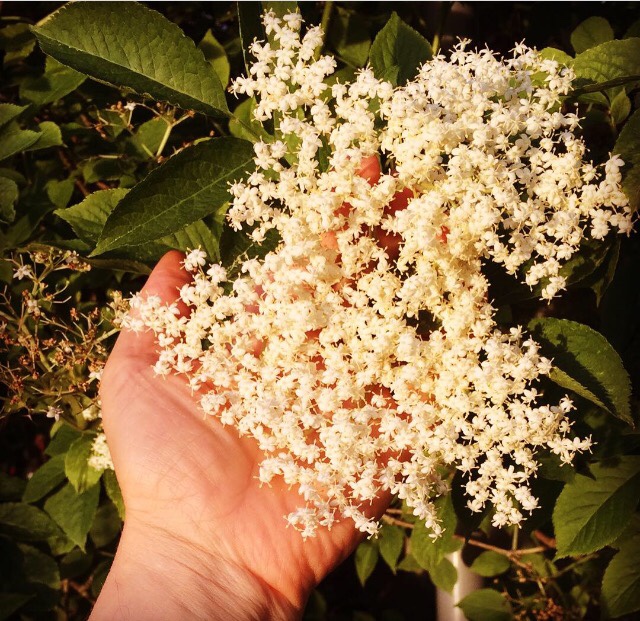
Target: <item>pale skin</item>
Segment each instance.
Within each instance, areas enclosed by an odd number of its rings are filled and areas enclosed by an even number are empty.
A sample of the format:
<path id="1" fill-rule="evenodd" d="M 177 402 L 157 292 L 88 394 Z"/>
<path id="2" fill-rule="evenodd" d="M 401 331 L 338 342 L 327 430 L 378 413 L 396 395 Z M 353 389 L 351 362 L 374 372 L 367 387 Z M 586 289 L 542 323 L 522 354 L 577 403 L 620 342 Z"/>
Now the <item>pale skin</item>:
<path id="1" fill-rule="evenodd" d="M 362 536 L 350 520 L 341 520 L 330 530 L 320 528 L 316 537 L 305 540 L 285 520 L 285 516 L 301 505 L 301 497 L 280 480 L 261 487 L 256 475 L 263 455 L 252 438 L 240 438 L 233 428 L 223 426 L 214 418 L 205 418 L 184 378 L 156 376 L 151 368 L 157 356 L 153 333 L 122 332 L 104 370 L 101 388 L 104 427 L 126 505 L 126 521 L 120 544 L 110 573 L 91 615 L 91 621 L 148 620 L 282 620 L 299 618 L 311 589 L 353 551 Z M 177 289 L 190 279 L 181 266 L 182 254 L 171 251 L 158 263 L 142 292 L 161 296 L 167 303 L 177 299 Z M 390 499 L 384 496 L 370 508 L 371 515 L 381 515 Z"/>

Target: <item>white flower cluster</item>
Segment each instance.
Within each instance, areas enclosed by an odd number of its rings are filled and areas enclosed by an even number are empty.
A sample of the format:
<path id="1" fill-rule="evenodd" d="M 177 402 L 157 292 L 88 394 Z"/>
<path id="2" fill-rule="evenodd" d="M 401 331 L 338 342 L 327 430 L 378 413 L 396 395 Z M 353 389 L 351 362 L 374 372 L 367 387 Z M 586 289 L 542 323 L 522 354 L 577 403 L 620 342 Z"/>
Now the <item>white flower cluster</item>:
<path id="1" fill-rule="evenodd" d="M 88 465 L 93 468 L 100 471 L 108 469 L 114 470 L 114 467 L 109 449 L 107 443 L 105 434 L 103 432 L 99 432 L 92 443 L 91 452 L 88 461 Z"/>
<path id="2" fill-rule="evenodd" d="M 545 446 L 566 461 L 591 446 L 588 439 L 569 439 L 568 398 L 553 407 L 541 403 L 534 385 L 552 366 L 518 328 L 504 334 L 497 328 L 481 264 L 491 259 L 511 273 L 525 270 L 528 285 L 544 282 L 544 297 L 549 298 L 565 285 L 558 269 L 576 251 L 586 231 L 600 239 L 612 228 L 629 231 L 632 219 L 619 183 L 621 160 L 613 156 L 601 170 L 584 161 L 585 146 L 574 134 L 579 118 L 561 111 L 560 97 L 570 89 L 572 72 L 520 45 L 509 60 L 499 60 L 489 52 L 469 52 L 461 43 L 448 60 L 440 55 L 423 66 L 414 81 L 396 89 L 364 68 L 351 84 L 326 85 L 336 63 L 330 58 L 313 56 L 323 37 L 315 27 L 302 36 L 300 15 L 288 15 L 282 20 L 267 12 L 263 23 L 277 45 L 254 42 L 255 65 L 232 88 L 257 98 L 256 120 L 272 120 L 280 139 L 255 144 L 256 171 L 245 181 L 234 184 L 229 220 L 234 227 L 251 226 L 258 242 L 271 227 L 278 230 L 282 243 L 262 260 L 245 260 L 242 276 L 224 293 L 225 270 L 218 265 L 207 267 L 204 252 L 192 251 L 184 262 L 194 281 L 180 289 L 180 301 L 190 308 L 187 317 L 154 297 L 134 299 L 126 327 L 155 330 L 160 348 L 157 374 L 182 373 L 200 395 L 203 411 L 255 438 L 265 454 L 259 477 L 266 484 L 278 475 L 299 491 L 305 506 L 287 517 L 306 536 L 342 517 L 351 517 L 360 530 L 373 533 L 378 529 L 367 509 L 383 489 L 399 496 L 437 535 L 440 531 L 432 499 L 448 489 L 443 473 L 456 468 L 469 474 L 469 505 L 474 512 L 492 504 L 494 525 L 514 524 L 538 505 L 527 484 L 537 468 L 535 452 Z"/>

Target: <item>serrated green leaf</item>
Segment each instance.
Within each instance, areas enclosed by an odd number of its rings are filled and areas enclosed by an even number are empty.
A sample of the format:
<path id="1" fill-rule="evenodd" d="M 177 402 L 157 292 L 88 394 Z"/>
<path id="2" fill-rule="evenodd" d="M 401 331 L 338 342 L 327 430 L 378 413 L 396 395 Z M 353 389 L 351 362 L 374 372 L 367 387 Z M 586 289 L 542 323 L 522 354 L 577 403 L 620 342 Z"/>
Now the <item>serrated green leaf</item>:
<path id="1" fill-rule="evenodd" d="M 72 549 L 78 549 L 73 541 L 69 539 L 63 531 L 58 528 L 58 531 L 56 535 L 47 539 L 47 544 L 54 556 L 58 556 L 69 553 Z"/>
<path id="2" fill-rule="evenodd" d="M 631 112 L 631 101 L 624 89 L 620 89 L 619 93 L 611 100 L 610 111 L 611 117 L 615 124 L 618 125 L 625 121 Z"/>
<path id="3" fill-rule="evenodd" d="M 4 503 L 0 505 L 0 532 L 4 532 L 21 541 L 42 541 L 57 534 L 58 530 L 48 515 L 36 507 L 25 503 Z"/>
<path id="4" fill-rule="evenodd" d="M 90 466 L 88 462 L 92 453 L 92 446 L 96 436 L 95 433 L 87 432 L 71 444 L 65 456 L 65 473 L 70 482 L 79 494 L 96 485 L 100 479 L 103 471 Z"/>
<path id="5" fill-rule="evenodd" d="M 417 562 L 412 554 L 406 554 L 397 566 L 397 571 L 405 571 L 413 573 L 420 574 L 424 573 L 424 570 Z"/>
<path id="6" fill-rule="evenodd" d="M 618 538 L 610 544 L 611 547 L 617 549 L 622 549 L 628 541 L 635 537 L 640 536 L 640 512 L 635 512 L 632 516 L 624 530 Z"/>
<path id="7" fill-rule="evenodd" d="M 371 541 L 366 540 L 359 544 L 354 555 L 356 571 L 361 584 L 363 587 L 370 576 L 375 568 L 379 557 L 379 553 L 377 545 Z"/>
<path id="8" fill-rule="evenodd" d="M 36 470 L 28 482 L 22 497 L 23 502 L 32 503 L 38 501 L 49 493 L 65 480 L 64 459 L 64 455 L 57 455 L 46 462 Z"/>
<path id="9" fill-rule="evenodd" d="M 353 10 L 349 10 L 342 7 L 335 7 L 332 14 L 327 38 L 327 45 L 334 49 L 340 58 L 353 67 L 362 68 L 367 62 L 371 45 L 371 39 L 360 14 Z"/>
<path id="10" fill-rule="evenodd" d="M 79 239 L 93 247 L 97 242 L 108 216 L 113 210 L 117 204 L 127 193 L 128 189 L 108 189 L 94 192 L 86 197 L 82 202 L 65 209 L 58 209 L 54 213 L 70 224 Z"/>
<path id="11" fill-rule="evenodd" d="M 84 550 L 87 535 L 92 525 L 97 508 L 99 496 L 99 486 L 95 485 L 81 494 L 77 494 L 73 486 L 69 483 L 46 501 L 44 507 L 46 511 L 60 527 L 70 540 Z"/>
<path id="12" fill-rule="evenodd" d="M 175 232 L 196 221 L 219 210 L 230 198 L 228 187 L 229 182 L 241 179 L 253 166 L 253 148 L 249 142 L 230 137 L 201 142 L 182 151 L 153 171 L 121 200 L 108 218 L 95 251 L 94 255 L 125 246 L 135 246 Z"/>
<path id="13" fill-rule="evenodd" d="M 583 21 L 571 34 L 570 38 L 572 46 L 577 54 L 581 53 L 600 44 L 614 39 L 614 33 L 612 27 L 606 19 L 597 16 L 593 16 Z"/>
<path id="14" fill-rule="evenodd" d="M 4 177 L 0 177 L 0 221 L 7 223 L 10 223 L 14 221 L 16 214 L 14 207 L 19 195 L 19 190 L 17 184 L 12 180 Z"/>
<path id="15" fill-rule="evenodd" d="M 400 527 L 389 524 L 384 524 L 379 532 L 378 545 L 380 554 L 391 570 L 395 572 L 399 558 L 402 552 L 404 546 L 405 536 L 404 530 Z"/>
<path id="16" fill-rule="evenodd" d="M 589 288 L 593 290 L 596 296 L 596 303 L 599 307 L 603 297 L 614 278 L 619 259 L 620 251 L 620 239 L 616 238 L 613 244 L 609 249 L 605 258 L 601 264 L 588 277 L 581 281 L 581 286 Z"/>
<path id="17" fill-rule="evenodd" d="M 400 18 L 394 11 L 388 22 L 380 31 L 374 40 L 370 50 L 369 60 L 375 75 L 380 79 L 388 79 L 396 85 L 402 85 L 416 76 L 421 64 L 432 59 L 433 53 L 429 42 Z"/>
<path id="18" fill-rule="evenodd" d="M 510 561 L 506 556 L 490 550 L 488 550 L 483 552 L 475 559 L 470 567 L 471 571 L 483 577 L 493 577 L 505 573 L 510 567 Z"/>
<path id="19" fill-rule="evenodd" d="M 574 58 L 562 50 L 555 48 L 549 47 L 541 49 L 540 54 L 543 58 L 553 60 L 563 65 L 570 66 Z"/>
<path id="20" fill-rule="evenodd" d="M 630 405 L 631 387 L 628 375 L 619 356 L 603 336 L 587 326 L 573 321 L 549 318 L 531 320 L 528 327 L 534 338 L 541 345 L 542 353 L 553 361 L 554 367 L 549 376 L 551 380 L 563 387 L 574 391 L 632 426 L 634 422 L 631 413 Z"/>
<path id="21" fill-rule="evenodd" d="M 464 598 L 457 604 L 462 610 L 469 621 L 509 621 L 513 616 L 510 604 L 503 594 L 493 589 L 481 589 L 471 593 Z"/>
<path id="22" fill-rule="evenodd" d="M 53 589 L 60 589 L 60 575 L 57 563 L 52 557 L 33 547 L 25 544 L 20 544 L 19 548 L 23 556 L 23 561 L 22 568 L 24 572 L 26 580 L 31 583 L 38 583 L 46 585 Z"/>
<path id="23" fill-rule="evenodd" d="M 155 261 L 170 249 L 187 250 L 199 247 L 206 251 L 211 260 L 216 260 L 220 257 L 218 241 L 226 209 L 226 205 L 216 216 L 213 227 L 201 220 L 190 225 L 174 234 L 149 243 L 123 249 L 110 254 L 138 261 Z M 95 247 L 107 219 L 117 204 L 128 193 L 127 189 L 111 189 L 92 193 L 80 203 L 67 209 L 57 210 L 55 213 L 70 224 L 78 237 L 91 248 Z"/>
<path id="24" fill-rule="evenodd" d="M 613 542 L 624 530 L 638 503 L 637 487 L 640 482 L 640 456 L 625 456 L 615 465 L 600 463 L 591 466 L 592 478 L 577 474 L 573 482 L 566 484 L 557 501 L 553 513 L 553 522 L 555 530 L 557 547 L 557 558 L 594 552 Z"/>
<path id="25" fill-rule="evenodd" d="M 39 133 L 34 131 L 21 129 L 15 122 L 9 122 L 0 132 L 0 160 L 6 159 L 29 148 L 37 142 L 40 137 Z"/>
<path id="26" fill-rule="evenodd" d="M 205 58 L 214 69 L 224 89 L 228 85 L 230 74 L 230 66 L 225 49 L 217 40 L 209 28 L 198 45 L 198 47 L 202 52 Z"/>
<path id="27" fill-rule="evenodd" d="M 640 80 L 640 38 L 628 38 L 630 39 L 609 41 L 591 48 L 577 55 L 573 62 L 572 66 L 578 78 L 589 80 L 597 84 L 617 79 L 630 78 L 635 75 Z"/>
<path id="28" fill-rule="evenodd" d="M 640 205 L 640 110 L 636 110 L 621 130 L 612 152 L 619 155 L 625 161 L 625 165 L 623 173 L 623 188 L 633 208 L 638 208 Z"/>
<path id="29" fill-rule="evenodd" d="M 28 108 L 28 106 L 19 106 L 14 104 L 6 103 L 0 103 L 0 129 L 18 117 L 22 112 Z"/>
<path id="30" fill-rule="evenodd" d="M 5 49 L 4 64 L 17 60 L 25 58 L 31 53 L 35 46 L 35 38 L 28 23 L 17 23 L 6 26 L 0 30 L 0 49 Z"/>
<path id="31" fill-rule="evenodd" d="M 225 115 L 228 111 L 223 90 L 217 75 L 190 39 L 174 24 L 155 11 L 133 1 L 122 4 L 80 2 L 68 4 L 41 21 L 35 29 L 35 33 L 44 52 L 66 65 L 95 79 L 120 87 L 128 88 L 140 94 L 184 108 L 216 116 Z"/>
<path id="32" fill-rule="evenodd" d="M 98 508 L 93 524 L 90 530 L 89 534 L 96 547 L 104 547 L 113 541 L 120 532 L 122 525 L 117 509 L 112 502 L 107 502 Z"/>
<path id="33" fill-rule="evenodd" d="M 448 593 L 452 592 L 458 578 L 458 574 L 457 570 L 451 561 L 444 557 L 437 565 L 429 570 L 429 575 L 434 585 L 438 588 Z"/>
<path id="34" fill-rule="evenodd" d="M 104 472 L 102 479 L 107 495 L 113 503 L 118 511 L 119 516 L 123 521 L 125 518 L 125 507 L 120 487 L 118 483 L 116 475 L 114 471 L 109 469 Z"/>
<path id="35" fill-rule="evenodd" d="M 604 573 L 602 585 L 603 606 L 610 617 L 615 618 L 631 614 L 640 610 L 640 565 L 637 561 L 640 557 L 640 534 L 625 542 L 624 546 L 613 558 Z"/>
<path id="36" fill-rule="evenodd" d="M 200 220 L 169 236 L 162 237 L 159 242 L 165 245 L 167 249 L 174 249 L 185 251 L 200 248 L 206 252 L 207 256 L 210 261 L 219 261 L 219 239 L 222 222 L 216 217 L 216 225 L 213 227 L 201 220 Z M 218 213 L 223 221 L 226 210 L 226 204 Z M 137 246 L 132 248 L 142 248 L 145 246 Z"/>
<path id="37" fill-rule="evenodd" d="M 57 428 L 56 427 L 52 428 L 52 437 L 45 451 L 46 454 L 52 457 L 66 453 L 70 446 L 76 439 L 80 437 L 81 432 L 67 424 L 61 422 Z"/>
<path id="38" fill-rule="evenodd" d="M 439 498 L 435 503 L 440 524 L 444 531 L 439 537 L 434 539 L 431 529 L 426 528 L 423 521 L 416 521 L 410 540 L 412 554 L 420 565 L 429 572 L 436 569 L 445 556 L 460 549 L 462 542 L 454 537 L 457 519 L 451 496 L 448 494 Z"/>
<path id="39" fill-rule="evenodd" d="M 63 145 L 61 130 L 57 124 L 51 121 L 44 121 L 38 125 L 39 132 L 37 134 L 38 138 L 35 142 L 25 149 L 27 151 L 40 150 L 55 146 L 59 146 Z"/>
<path id="40" fill-rule="evenodd" d="M 56 207 L 63 210 L 68 204 L 74 191 L 75 185 L 74 179 L 69 178 L 60 181 L 53 179 L 46 183 L 46 188 L 47 196 Z"/>
<path id="41" fill-rule="evenodd" d="M 85 75 L 61 64 L 52 57 L 47 57 L 44 72 L 41 76 L 28 76 L 20 85 L 20 99 L 33 104 L 39 107 L 58 100 L 77 89 L 86 79 Z"/>

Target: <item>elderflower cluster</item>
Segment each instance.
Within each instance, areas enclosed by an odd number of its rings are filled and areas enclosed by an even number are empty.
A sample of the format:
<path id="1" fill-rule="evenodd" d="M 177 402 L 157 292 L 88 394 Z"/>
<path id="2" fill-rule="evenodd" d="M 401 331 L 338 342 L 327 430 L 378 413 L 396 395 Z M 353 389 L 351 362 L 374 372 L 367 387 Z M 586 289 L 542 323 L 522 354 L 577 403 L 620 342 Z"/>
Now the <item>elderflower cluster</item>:
<path id="1" fill-rule="evenodd" d="M 107 443 L 105 434 L 101 432 L 96 435 L 91 447 L 91 453 L 87 462 L 89 466 L 97 470 L 102 471 L 108 469 L 114 470 L 114 468 L 110 452 Z"/>
<path id="2" fill-rule="evenodd" d="M 124 327 L 154 330 L 160 351 L 155 370 L 159 375 L 183 374 L 200 397 L 203 411 L 255 438 L 265 455 L 258 475 L 264 484 L 279 476 L 300 493 L 302 507 L 287 517 L 306 537 L 346 516 L 361 530 L 373 534 L 378 527 L 368 512 L 372 501 L 385 489 L 398 496 L 438 535 L 440 528 L 432 499 L 448 490 L 445 472 L 457 469 L 468 474 L 469 507 L 476 512 L 491 504 L 494 525 L 515 524 L 538 505 L 527 484 L 537 470 L 536 451 L 546 447 L 566 461 L 591 446 L 589 439 L 569 438 L 571 402 L 566 398 L 552 406 L 542 403 L 535 382 L 552 367 L 535 342 L 516 327 L 505 333 L 497 328 L 482 264 L 493 260 L 532 285 L 543 283 L 543 297 L 550 298 L 564 287 L 560 266 L 575 253 L 586 232 L 599 240 L 612 228 L 629 232 L 632 220 L 620 183 L 621 160 L 614 156 L 600 169 L 583 160 L 586 146 L 574 133 L 580 119 L 561 111 L 560 98 L 571 88 L 572 72 L 520 44 L 510 59 L 500 60 L 488 51 L 472 52 L 459 43 L 448 60 L 440 55 L 423 66 L 414 80 L 397 88 L 363 68 L 351 83 L 326 83 L 336 64 L 332 58 L 314 56 L 323 36 L 316 27 L 301 35 L 301 16 L 265 14 L 264 25 L 274 43 L 253 43 L 256 60 L 247 77 L 236 80 L 233 90 L 256 98 L 255 119 L 273 121 L 278 139 L 255 144 L 255 172 L 233 185 L 229 221 L 234 228 L 247 227 L 259 243 L 269 229 L 276 229 L 281 243 L 261 260 L 244 260 L 241 276 L 225 288 L 227 274 L 220 265 L 208 266 L 203 251 L 191 251 L 184 263 L 194 280 L 180 289 L 178 302 L 168 305 L 156 297 L 135 297 Z"/>

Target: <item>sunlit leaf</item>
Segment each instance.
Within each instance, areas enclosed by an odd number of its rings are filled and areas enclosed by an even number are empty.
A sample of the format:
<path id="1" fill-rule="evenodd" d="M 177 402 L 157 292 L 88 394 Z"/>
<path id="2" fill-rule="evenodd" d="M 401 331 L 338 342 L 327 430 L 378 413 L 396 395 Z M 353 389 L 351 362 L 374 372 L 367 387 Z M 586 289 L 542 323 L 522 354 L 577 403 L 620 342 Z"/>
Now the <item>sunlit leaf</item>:
<path id="1" fill-rule="evenodd" d="M 365 540 L 357 547 L 355 554 L 355 561 L 356 571 L 361 584 L 364 585 L 376 566 L 379 555 L 378 547 L 371 541 Z"/>
<path id="2" fill-rule="evenodd" d="M 22 498 L 24 502 L 31 503 L 38 501 L 56 488 L 66 478 L 64 468 L 65 455 L 57 455 L 38 468 L 28 482 Z"/>
<path id="3" fill-rule="evenodd" d="M 390 80 L 393 84 L 402 85 L 417 75 L 420 65 L 432 58 L 433 54 L 431 47 L 426 39 L 402 20 L 394 11 L 388 22 L 378 33 L 371 46 L 369 57 L 370 64 L 377 78 Z"/>
<path id="4" fill-rule="evenodd" d="M 20 86 L 20 99 L 41 106 L 58 100 L 77 89 L 86 79 L 85 75 L 61 64 L 53 58 L 48 57 L 46 61 L 45 70 L 42 75 L 35 77 L 30 76 L 23 81 Z"/>
<path id="5" fill-rule="evenodd" d="M 94 255 L 125 246 L 135 246 L 178 231 L 195 221 L 215 212 L 230 199 L 228 183 L 243 178 L 253 166 L 253 148 L 249 142 L 230 137 L 201 142 L 182 151 L 154 170 L 120 201 L 108 218 L 95 251 Z"/>
<path id="6" fill-rule="evenodd" d="M 400 527 L 389 524 L 384 524 L 380 530 L 378 538 L 378 545 L 380 554 L 390 568 L 395 571 L 398 561 L 404 547 L 405 535 L 404 530 Z"/>
<path id="7" fill-rule="evenodd" d="M 470 567 L 471 571 L 483 577 L 493 577 L 505 573 L 510 567 L 510 561 L 505 555 L 489 550 L 483 552 L 475 559 Z"/>
<path id="8" fill-rule="evenodd" d="M 48 515 L 36 507 L 25 503 L 2 503 L 0 506 L 0 532 L 6 533 L 19 540 L 26 541 L 42 541 L 56 534 L 58 530 Z"/>
<path id="9" fill-rule="evenodd" d="M 99 486 L 95 485 L 79 495 L 73 486 L 69 483 L 46 501 L 44 507 L 47 512 L 73 542 L 84 550 L 87 536 L 93 522 L 97 508 L 99 496 Z"/>
<path id="10" fill-rule="evenodd" d="M 68 3 L 40 22 L 35 32 L 43 51 L 62 63 L 82 73 L 115 86 L 128 88 L 140 94 L 184 108 L 216 116 L 227 113 L 227 106 L 222 86 L 215 72 L 192 41 L 175 25 L 159 13 L 135 2 L 120 3 L 90 2 Z"/>
<path id="11" fill-rule="evenodd" d="M 640 456 L 624 456 L 612 464 L 598 463 L 590 467 L 592 478 L 577 474 L 572 482 L 566 484 L 556 503 L 553 514 L 553 521 L 556 537 L 558 558 L 594 552 L 613 542 L 624 530 L 638 503 L 638 486 L 640 482 Z"/>
<path id="12" fill-rule="evenodd" d="M 508 621 L 513 618 L 511 607 L 504 595 L 493 589 L 481 589 L 471 593 L 465 597 L 457 604 L 462 610 L 469 621 Z"/>
<path id="13" fill-rule="evenodd" d="M 226 87 L 229 81 L 230 73 L 230 66 L 225 49 L 217 40 L 209 28 L 198 45 L 198 47 L 202 52 L 205 58 L 211 65 L 215 71 L 223 87 Z"/>
<path id="14" fill-rule="evenodd" d="M 594 47 L 602 43 L 612 40 L 614 37 L 613 29 L 607 20 L 598 16 L 593 16 L 583 21 L 571 34 L 571 43 L 576 53 L 579 54 L 590 48 Z"/>
<path id="15" fill-rule="evenodd" d="M 553 360 L 553 368 L 550 374 L 550 379 L 562 387 L 570 389 L 629 424 L 634 424 L 630 408 L 631 385 L 628 375 L 619 356 L 603 336 L 587 326 L 573 321 L 550 318 L 532 320 L 528 327 L 534 338 L 541 346 L 543 354 Z"/>
<path id="16" fill-rule="evenodd" d="M 102 471 L 95 468 L 88 463 L 92 453 L 92 446 L 97 434 L 86 432 L 72 444 L 66 454 L 65 459 L 65 473 L 70 482 L 78 493 L 84 492 L 88 489 L 96 485 L 101 476 Z"/>

